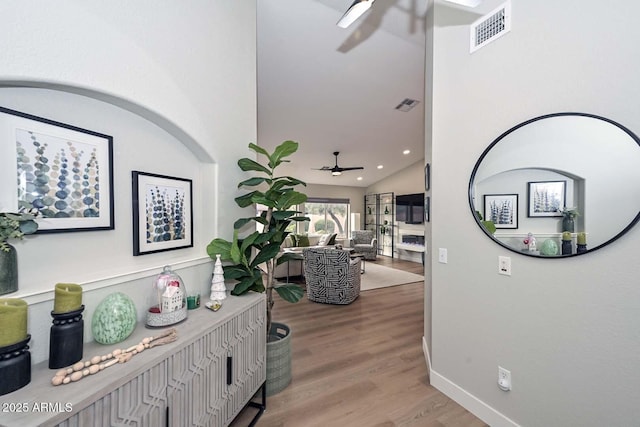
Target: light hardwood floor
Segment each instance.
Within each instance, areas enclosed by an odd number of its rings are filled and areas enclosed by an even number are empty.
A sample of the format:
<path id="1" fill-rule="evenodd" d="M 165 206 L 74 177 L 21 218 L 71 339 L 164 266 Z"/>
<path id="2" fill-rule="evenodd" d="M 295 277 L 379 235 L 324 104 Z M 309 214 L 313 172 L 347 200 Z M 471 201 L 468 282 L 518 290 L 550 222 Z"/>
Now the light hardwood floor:
<path id="1" fill-rule="evenodd" d="M 283 391 L 267 399 L 267 409 L 257 424 L 258 427 L 311 427 L 315 426 L 330 427 L 380 427 L 399 426 L 432 427 L 482 427 L 487 425 L 430 385 L 422 347 L 423 325 L 423 282 L 405 285 L 362 292 L 359 298 L 351 305 L 343 306 L 312 303 L 305 299 L 294 305 L 278 299 L 274 308 L 274 320 L 290 325 L 292 331 L 293 375 L 292 383 Z M 420 264 L 382 257 L 375 263 L 420 274 L 424 271 Z M 233 423 L 233 427 L 247 426 L 255 410 L 248 407 Z"/>

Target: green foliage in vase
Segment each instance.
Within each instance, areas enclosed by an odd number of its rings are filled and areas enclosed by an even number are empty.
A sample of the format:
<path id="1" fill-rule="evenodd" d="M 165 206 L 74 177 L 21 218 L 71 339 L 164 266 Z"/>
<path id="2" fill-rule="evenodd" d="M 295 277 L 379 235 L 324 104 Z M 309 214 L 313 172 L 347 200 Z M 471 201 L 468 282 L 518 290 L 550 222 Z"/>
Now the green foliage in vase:
<path id="1" fill-rule="evenodd" d="M 476 210 L 476 214 L 479 220 L 482 225 L 490 234 L 494 234 L 496 230 L 496 227 L 494 222 L 490 220 L 483 220 L 483 216 L 480 212 Z"/>
<path id="2" fill-rule="evenodd" d="M 238 165 L 243 172 L 255 172 L 261 175 L 241 181 L 237 188 L 250 187 L 251 191 L 234 199 L 237 205 L 244 208 L 257 204 L 264 205 L 267 209 L 256 216 L 238 219 L 234 224 L 233 241 L 228 241 L 221 238 L 214 239 L 207 247 L 207 253 L 214 260 L 219 253 L 223 261 L 231 261 L 230 265 L 223 265 L 225 279 L 237 280 L 231 295 L 242 295 L 250 291 L 267 293 L 267 332 L 271 324 L 271 310 L 274 304 L 273 291 L 277 292 L 280 297 L 289 302 L 298 302 L 305 294 L 297 284 L 275 284 L 274 271 L 276 266 L 293 259 L 294 254 L 280 253 L 281 246 L 289 232 L 287 229 L 293 221 L 308 221 L 308 217 L 300 216 L 301 212 L 290 208 L 307 201 L 306 195 L 293 189 L 299 185 L 307 186 L 305 182 L 289 176 L 276 176 L 275 171 L 289 156 L 297 151 L 298 143 L 294 141 L 284 141 L 270 153 L 263 148 L 253 143 L 249 144 L 249 148 L 267 159 L 265 164 L 246 158 L 239 159 Z M 242 239 L 238 237 L 240 229 L 252 221 L 262 229 L 255 231 Z M 266 281 L 262 279 L 266 269 Z"/>
<path id="3" fill-rule="evenodd" d="M 569 208 L 565 207 L 558 211 L 562 214 L 563 218 L 567 218 L 574 219 L 579 216 L 579 211 L 578 213 L 577 208 Z"/>
<path id="4" fill-rule="evenodd" d="M 38 225 L 35 221 L 35 215 L 30 213 L 20 213 L 0 212 L 0 250 L 7 252 L 9 252 L 9 247 L 7 243 L 8 239 L 13 238 L 18 239 L 22 239 L 24 235 L 35 233 L 38 229 Z"/>

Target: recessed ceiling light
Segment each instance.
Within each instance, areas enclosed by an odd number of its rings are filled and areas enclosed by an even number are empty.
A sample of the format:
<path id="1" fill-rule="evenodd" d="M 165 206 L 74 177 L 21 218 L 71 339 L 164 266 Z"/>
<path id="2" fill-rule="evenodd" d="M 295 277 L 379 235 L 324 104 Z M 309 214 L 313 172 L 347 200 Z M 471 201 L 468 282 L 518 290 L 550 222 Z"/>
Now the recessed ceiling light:
<path id="1" fill-rule="evenodd" d="M 363 178 L 364 177 L 360 176 L 358 177 L 357 178 L 358 182 L 359 181 L 363 180 Z"/>
<path id="2" fill-rule="evenodd" d="M 406 149 L 408 150 L 404 150 L 403 153 L 405 155 L 410 154 L 410 150 Z"/>
<path id="3" fill-rule="evenodd" d="M 378 164 L 377 169 L 382 169 L 383 167 L 383 165 L 379 165 Z"/>

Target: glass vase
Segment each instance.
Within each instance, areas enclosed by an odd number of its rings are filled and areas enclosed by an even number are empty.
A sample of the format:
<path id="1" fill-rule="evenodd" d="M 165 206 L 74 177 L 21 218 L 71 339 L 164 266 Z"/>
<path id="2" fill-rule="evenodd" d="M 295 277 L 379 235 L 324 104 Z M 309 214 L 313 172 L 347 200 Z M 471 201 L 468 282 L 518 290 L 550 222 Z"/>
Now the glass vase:
<path id="1" fill-rule="evenodd" d="M 563 218 L 562 223 L 562 231 L 565 232 L 569 232 L 573 233 L 574 231 L 574 219 L 568 216 Z"/>
<path id="2" fill-rule="evenodd" d="M 18 289 L 18 279 L 17 256 L 17 250 L 11 245 L 7 244 L 9 251 L 0 250 L 0 295 L 16 292 Z"/>

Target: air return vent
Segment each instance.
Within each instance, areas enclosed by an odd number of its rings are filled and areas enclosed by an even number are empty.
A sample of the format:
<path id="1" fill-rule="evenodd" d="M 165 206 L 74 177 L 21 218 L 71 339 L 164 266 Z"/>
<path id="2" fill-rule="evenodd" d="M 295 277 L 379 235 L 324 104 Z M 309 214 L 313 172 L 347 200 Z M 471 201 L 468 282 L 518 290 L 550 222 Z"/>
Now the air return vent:
<path id="1" fill-rule="evenodd" d="M 488 14 L 473 23 L 470 29 L 470 52 L 472 53 L 477 50 L 500 37 L 510 31 L 511 27 L 511 3 L 507 2 Z"/>
<path id="2" fill-rule="evenodd" d="M 407 98 L 405 98 L 402 102 L 395 107 L 395 109 L 396 109 L 403 112 L 407 112 L 417 105 L 418 103 L 419 105 L 419 101 Z"/>

